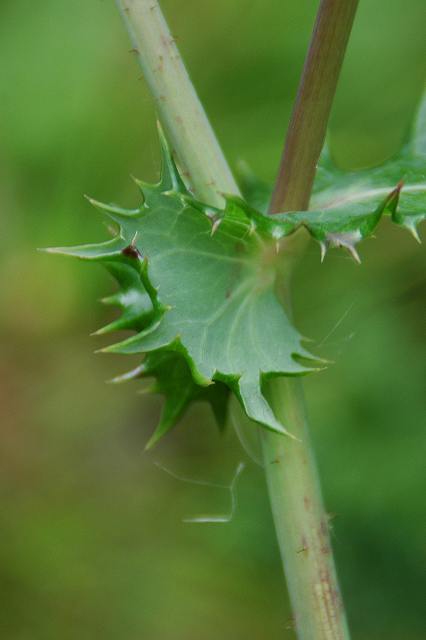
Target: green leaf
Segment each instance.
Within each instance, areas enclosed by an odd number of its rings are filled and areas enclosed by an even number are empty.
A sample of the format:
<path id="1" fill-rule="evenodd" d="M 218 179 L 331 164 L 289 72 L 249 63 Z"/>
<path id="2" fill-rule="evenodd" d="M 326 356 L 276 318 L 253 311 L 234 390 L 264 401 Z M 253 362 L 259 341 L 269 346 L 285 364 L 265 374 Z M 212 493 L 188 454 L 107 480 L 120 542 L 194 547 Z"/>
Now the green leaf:
<path id="1" fill-rule="evenodd" d="M 141 270 L 123 262 L 115 261 L 117 262 L 105 262 L 105 266 L 118 283 L 120 288 L 116 293 L 103 299 L 102 302 L 108 305 L 113 305 L 119 307 L 122 313 L 119 318 L 95 332 L 98 335 L 109 333 L 118 330 L 129 330 L 140 331 L 149 326 L 153 319 L 154 315 L 154 308 L 150 297 L 142 283 L 141 274 Z"/>
<path id="2" fill-rule="evenodd" d="M 151 449 L 177 422 L 192 402 L 196 401 L 205 401 L 209 403 L 220 429 L 224 428 L 226 417 L 229 394 L 229 389 L 219 382 L 207 387 L 202 387 L 194 382 L 192 375 L 185 358 L 177 353 L 166 351 L 159 351 L 148 354 L 143 363 L 135 369 L 112 380 L 111 383 L 120 383 L 130 380 L 153 377 L 157 381 L 147 390 L 154 393 L 159 393 L 165 396 L 165 401 L 159 422 L 145 449 Z"/>
<path id="3" fill-rule="evenodd" d="M 326 146 L 322 154 L 318 168 L 309 212 L 293 212 L 272 216 L 281 220 L 292 218 L 295 230 L 301 223 L 306 227 L 314 239 L 321 244 L 322 259 L 329 247 L 345 247 L 358 262 L 359 260 L 355 246 L 360 240 L 372 236 L 382 216 L 389 215 L 394 223 L 407 229 L 419 241 L 417 226 L 426 218 L 426 97 L 424 97 L 416 116 L 414 123 L 407 141 L 398 154 L 380 166 L 365 170 L 349 172 L 339 169 L 334 163 Z M 271 192 L 262 181 L 257 181 L 247 168 L 240 172 L 243 192 L 251 204 L 256 203 L 262 211 L 266 211 Z"/>
<path id="4" fill-rule="evenodd" d="M 286 428 L 276 418 L 262 391 L 263 383 L 272 376 L 301 375 L 321 367 L 321 362 L 304 349 L 301 336 L 289 321 L 276 295 L 277 280 L 282 277 L 282 259 L 286 249 L 282 239 L 304 226 L 320 244 L 324 255 L 328 247 L 343 246 L 357 259 L 356 243 L 372 234 L 383 215 L 389 215 L 395 223 L 415 232 L 426 211 L 425 148 L 425 109 L 423 105 L 409 141 L 394 159 L 373 170 L 348 173 L 335 168 L 326 148 L 322 157 L 310 211 L 268 216 L 235 196 L 225 196 L 225 207 L 221 210 L 197 201 L 185 188 L 161 131 L 162 173 L 159 184 L 152 185 L 136 181 L 142 193 L 143 203 L 132 211 L 90 200 L 119 226 L 115 239 L 100 244 L 50 250 L 104 264 L 118 282 L 119 291 L 104 301 L 121 307 L 122 316 L 99 332 L 104 333 L 116 329 L 133 329 L 136 335 L 103 350 L 123 354 L 140 354 L 144 359 L 139 367 L 114 381 L 151 376 L 157 381 L 152 389 L 165 395 L 165 402 L 160 422 L 148 445 L 152 445 L 174 426 L 191 402 L 204 399 L 210 403 L 219 423 L 224 424 L 229 393 L 234 392 L 250 419 L 275 432 L 288 435 Z M 265 199 L 266 189 L 256 191 L 256 182 L 250 176 L 251 201 Z"/>
<path id="5" fill-rule="evenodd" d="M 285 427 L 277 420 L 262 393 L 263 381 L 273 375 L 296 375 L 308 372 L 320 364 L 301 346 L 301 337 L 291 325 L 275 294 L 277 268 L 281 258 L 277 250 L 277 240 L 294 228 L 293 222 L 271 219 L 250 208 L 241 199 L 227 198 L 225 210 L 221 211 L 196 202 L 186 190 L 163 139 L 163 172 L 159 185 L 138 183 L 143 193 L 143 206 L 128 212 L 114 206 L 95 204 L 120 225 L 120 233 L 114 240 L 100 245 L 52 250 L 103 263 L 117 278 L 121 291 L 110 300 L 123 307 L 123 316 L 118 322 L 139 330 L 133 337 L 105 349 L 112 352 L 144 355 L 146 365 L 137 373 L 147 375 L 147 371 L 157 379 L 156 389 L 166 395 L 164 412 L 154 438 L 154 442 L 173 425 L 193 399 L 207 399 L 222 422 L 224 418 L 224 386 L 235 393 L 251 419 L 279 433 L 286 433 Z M 147 293 L 152 307 L 145 304 Z"/>
<path id="6" fill-rule="evenodd" d="M 296 213 L 295 217 L 307 227 L 315 239 L 319 240 L 324 254 L 328 247 L 342 246 L 350 250 L 356 256 L 355 245 L 361 240 L 373 234 L 383 214 L 390 216 L 393 222 L 407 229 L 419 240 L 417 226 L 426 218 L 426 151 L 425 147 L 426 111 L 426 97 L 422 102 L 409 138 L 399 153 L 391 159 L 378 167 L 355 172 L 345 172 L 335 166 L 327 150 L 322 155 L 309 213 Z"/>
<path id="7" fill-rule="evenodd" d="M 274 291 L 277 265 L 281 257 L 276 253 L 276 235 L 284 235 L 286 226 L 244 208 L 244 203 L 228 199 L 228 206 L 223 213 L 206 206 L 204 210 L 186 194 L 182 198 L 174 192 L 161 192 L 158 187 L 154 207 L 146 206 L 139 219 L 139 230 L 135 245 L 146 259 L 148 279 L 155 294 L 153 306 L 162 309 L 148 329 L 106 350 L 126 354 L 174 351 L 185 355 L 195 382 L 202 387 L 221 381 L 236 392 L 249 416 L 268 428 L 284 433 L 285 429 L 275 418 L 261 391 L 262 380 L 268 375 L 281 374 L 294 375 L 307 372 L 311 368 L 293 356 L 312 358 L 301 345 L 299 334 L 289 323 Z"/>

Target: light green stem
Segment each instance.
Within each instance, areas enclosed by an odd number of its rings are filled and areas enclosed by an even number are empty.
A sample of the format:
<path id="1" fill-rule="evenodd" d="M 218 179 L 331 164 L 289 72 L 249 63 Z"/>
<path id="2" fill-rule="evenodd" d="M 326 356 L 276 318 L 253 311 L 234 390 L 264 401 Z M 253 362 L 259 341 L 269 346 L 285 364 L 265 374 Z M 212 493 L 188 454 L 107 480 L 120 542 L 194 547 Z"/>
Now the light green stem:
<path id="1" fill-rule="evenodd" d="M 177 153 L 183 174 L 189 184 L 200 199 L 212 205 L 220 206 L 223 202 L 220 193 L 238 194 L 239 190 L 224 157 L 219 144 L 186 70 L 175 42 L 165 21 L 157 0 L 117 0 L 117 4 L 127 27 L 147 83 L 155 100 L 159 116 L 168 138 L 169 142 Z"/>
<path id="2" fill-rule="evenodd" d="M 300 440 L 294 442 L 289 438 L 265 432 L 261 433 L 267 480 L 279 544 L 283 559 L 299 640 L 346 640 L 348 636 L 332 558 L 326 517 L 324 513 L 314 460 L 307 435 L 300 387 L 294 380 L 286 379 L 270 385 L 269 391 L 278 416 Z M 157 2 L 153 0 L 117 0 L 133 42 L 148 84 L 157 104 L 160 119 L 194 190 L 199 198 L 213 205 L 221 204 L 221 192 L 238 194 L 238 189 L 203 109 L 194 90 Z M 332 0 L 338 5 L 346 0 Z"/>
<path id="3" fill-rule="evenodd" d="M 261 431 L 265 470 L 274 520 L 285 571 L 297 635 L 302 640 L 344 640 L 350 638 L 348 630 L 334 564 L 329 534 L 329 523 L 323 504 L 318 476 L 306 421 L 302 386 L 300 380 L 288 378 L 275 381 L 269 388 L 270 398 L 278 418 L 289 427 L 298 440 L 294 440 Z"/>

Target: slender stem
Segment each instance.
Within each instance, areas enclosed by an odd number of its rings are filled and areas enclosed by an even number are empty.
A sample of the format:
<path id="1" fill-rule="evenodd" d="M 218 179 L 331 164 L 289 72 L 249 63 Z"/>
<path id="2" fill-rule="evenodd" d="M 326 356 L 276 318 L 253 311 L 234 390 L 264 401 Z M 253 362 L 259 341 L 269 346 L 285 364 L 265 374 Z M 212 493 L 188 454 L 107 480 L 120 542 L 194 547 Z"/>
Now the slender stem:
<path id="1" fill-rule="evenodd" d="M 308 208 L 317 162 L 323 146 L 329 117 L 344 56 L 359 0 L 321 0 L 314 29 L 288 131 L 270 207 L 270 213 L 289 211 L 304 210 Z"/>
<path id="2" fill-rule="evenodd" d="M 220 192 L 238 194 L 239 190 L 224 157 L 219 144 L 192 84 L 175 43 L 156 0 L 117 0 L 117 4 L 127 27 L 147 83 L 155 100 L 159 116 L 170 143 L 177 152 L 180 165 L 188 182 L 200 199 L 212 205 L 221 205 L 223 201 Z"/>
<path id="3" fill-rule="evenodd" d="M 276 530 L 284 566 L 297 635 L 300 640 L 348 640 L 349 634 L 335 569 L 330 541 L 328 518 L 323 506 L 320 486 L 314 456 L 309 437 L 304 408 L 303 390 L 300 381 L 287 378 L 275 381 L 269 388 L 270 398 L 278 418 L 291 429 L 298 441 L 262 431 L 262 443 L 265 471 Z"/>
<path id="4" fill-rule="evenodd" d="M 300 381 L 288 378 L 270 383 L 268 391 L 277 417 L 290 427 L 298 441 L 278 437 L 271 433 L 262 433 L 262 444 L 266 476 L 277 534 L 287 580 L 299 640 L 349 640 L 349 635 L 331 549 L 328 522 L 324 508 L 314 455 L 311 445 L 305 415 L 303 392 Z M 359 0 L 322 0 L 319 9 L 293 112 L 269 212 L 304 210 L 308 208 L 317 162 L 323 145 L 330 112 L 348 40 Z"/>

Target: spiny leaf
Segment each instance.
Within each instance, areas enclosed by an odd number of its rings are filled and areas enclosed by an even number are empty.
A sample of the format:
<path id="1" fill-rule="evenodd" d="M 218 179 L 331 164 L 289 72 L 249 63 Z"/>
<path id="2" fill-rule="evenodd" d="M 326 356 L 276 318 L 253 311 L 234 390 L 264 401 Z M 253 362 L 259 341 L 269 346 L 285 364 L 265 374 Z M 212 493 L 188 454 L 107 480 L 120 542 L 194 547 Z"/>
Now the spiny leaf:
<path id="1" fill-rule="evenodd" d="M 53 253 L 75 257 L 85 260 L 90 260 L 102 262 L 109 260 L 113 260 L 120 257 L 123 251 L 128 244 L 123 237 L 117 236 L 114 238 L 102 243 L 89 244 L 70 247 L 56 247 L 45 249 L 43 250 L 49 253 Z"/>
<path id="2" fill-rule="evenodd" d="M 292 218 L 295 230 L 300 224 L 305 226 L 313 237 L 321 244 L 322 258 L 329 247 L 343 247 L 349 250 L 355 259 L 359 259 L 355 247 L 359 241 L 372 235 L 383 215 L 389 215 L 394 223 L 404 227 L 419 241 L 417 226 L 426 218 L 426 96 L 420 106 L 408 139 L 401 151 L 390 160 L 375 168 L 350 172 L 341 170 L 334 164 L 327 146 L 324 148 L 318 168 L 309 212 L 294 212 L 272 216 L 281 220 Z M 271 191 L 266 188 L 265 183 L 256 180 L 246 169 L 242 174 L 242 187 L 250 202 L 256 202 L 262 210 L 266 211 Z"/>
<path id="3" fill-rule="evenodd" d="M 224 423 L 228 396 L 231 391 L 236 395 L 248 416 L 262 426 L 282 434 L 289 434 L 275 416 L 262 391 L 263 383 L 272 376 L 300 375 L 323 367 L 302 345 L 302 337 L 290 323 L 276 295 L 276 284 L 281 272 L 282 240 L 303 225 L 321 245 L 323 255 L 329 246 L 343 246 L 357 259 L 356 243 L 372 234 L 383 215 L 389 215 L 394 222 L 413 231 L 425 215 L 425 157 L 424 110 L 423 106 L 412 137 L 395 159 L 374 170 L 348 173 L 335 168 L 326 148 L 323 154 L 310 211 L 269 216 L 234 196 L 225 196 L 225 207 L 221 210 L 198 201 L 186 190 L 161 130 L 162 170 L 160 183 L 152 185 L 136 181 L 142 192 L 143 202 L 137 209 L 126 210 L 116 206 L 92 202 L 119 225 L 119 234 L 112 240 L 102 244 L 56 249 L 52 251 L 103 263 L 118 282 L 119 291 L 104 301 L 121 307 L 122 316 L 100 332 L 126 328 L 136 331 L 134 336 L 102 350 L 116 353 L 139 354 L 144 358 L 141 366 L 113 380 L 117 382 L 137 378 L 154 377 L 156 381 L 152 389 L 165 395 L 165 402 L 160 422 L 148 445 L 152 445 L 174 426 L 193 400 L 208 400 L 220 425 Z"/>
<path id="4" fill-rule="evenodd" d="M 276 241 L 295 226 L 291 223 L 272 220 L 250 208 L 241 200 L 228 197 L 223 212 L 206 206 L 193 199 L 185 189 L 163 137 L 163 170 L 159 185 L 140 185 L 143 190 L 143 205 L 127 214 L 115 207 L 104 207 L 105 212 L 120 225 L 120 235 L 115 241 L 85 249 L 78 247 L 60 251 L 83 258 L 98 259 L 116 276 L 121 292 L 109 300 L 127 307 L 120 321 L 140 330 L 136 335 L 105 350 L 122 353 L 136 353 L 145 355 L 144 367 L 135 375 L 153 375 L 157 380 L 156 389 L 166 396 L 165 408 L 154 440 L 171 428 L 192 399 L 208 398 L 221 422 L 224 415 L 224 387 L 235 392 L 250 417 L 264 426 L 280 433 L 286 433 L 285 427 L 278 422 L 262 393 L 262 384 L 267 375 L 298 375 L 310 371 L 317 363 L 301 344 L 301 337 L 289 322 L 275 294 L 276 269 L 280 258 L 276 251 Z M 146 313 L 145 294 L 150 298 L 153 310 Z M 125 302 L 131 291 L 132 304 Z M 310 358 L 304 363 L 295 356 Z"/>
<path id="5" fill-rule="evenodd" d="M 137 379 L 156 378 L 156 383 L 149 388 L 150 392 L 159 393 L 165 396 L 165 401 L 159 423 L 147 444 L 146 449 L 152 448 L 168 431 L 172 429 L 191 403 L 195 401 L 205 401 L 210 405 L 219 428 L 223 430 L 225 424 L 230 390 L 225 385 L 218 382 L 207 387 L 203 387 L 195 383 L 185 358 L 177 353 L 165 351 L 159 351 L 148 354 L 142 364 L 130 371 L 117 377 L 110 381 L 115 384 Z"/>
<path id="6" fill-rule="evenodd" d="M 106 262 L 105 266 L 118 283 L 120 288 L 116 293 L 103 299 L 102 303 L 117 306 L 121 309 L 122 315 L 116 320 L 95 332 L 98 335 L 104 334 L 119 330 L 129 330 L 140 331 L 149 326 L 155 314 L 155 310 L 153 304 L 149 295 L 142 284 L 140 268 L 136 268 L 132 265 L 117 261 L 115 262 Z"/>
<path id="7" fill-rule="evenodd" d="M 390 160 L 375 168 L 354 172 L 346 172 L 336 168 L 327 151 L 322 157 L 317 181 L 311 203 L 311 211 L 306 215 L 296 214 L 309 229 L 314 237 L 326 246 L 336 244 L 334 234 L 357 234 L 350 241 L 352 246 L 361 239 L 372 235 L 382 214 L 389 215 L 394 223 L 406 228 L 418 239 L 417 227 L 426 215 L 426 152 L 424 143 L 426 126 L 426 95 L 420 106 L 408 139 L 400 152 Z"/>
<path id="8" fill-rule="evenodd" d="M 142 376 L 155 377 L 157 381 L 153 388 L 154 392 L 164 394 L 165 400 L 159 423 L 147 444 L 146 449 L 152 448 L 177 422 L 190 404 L 196 400 L 209 402 L 220 428 L 223 428 L 225 419 L 229 394 L 229 390 L 219 382 L 206 388 L 200 386 L 195 383 L 184 357 L 171 351 L 149 353 L 145 361 L 147 366 Z"/>
<path id="9" fill-rule="evenodd" d="M 269 428 L 284 433 L 284 429 L 274 417 L 261 393 L 262 376 L 271 373 L 302 374 L 310 368 L 294 358 L 294 354 L 310 357 L 300 344 L 300 337 L 290 324 L 274 293 L 277 256 L 270 225 L 254 222 L 250 211 L 244 212 L 242 202 L 236 207 L 226 208 L 215 233 L 211 236 L 212 222 L 187 195 L 183 201 L 176 193 L 166 192 L 161 199 L 157 193 L 157 208 L 147 208 L 140 222 L 140 230 L 136 242 L 139 252 L 147 258 L 149 280 L 165 310 L 157 322 L 135 336 L 107 350 L 122 353 L 145 353 L 167 350 L 184 354 L 196 383 L 205 387 L 218 379 L 235 390 L 251 417 Z M 277 345 L 271 350 L 271 340 Z"/>

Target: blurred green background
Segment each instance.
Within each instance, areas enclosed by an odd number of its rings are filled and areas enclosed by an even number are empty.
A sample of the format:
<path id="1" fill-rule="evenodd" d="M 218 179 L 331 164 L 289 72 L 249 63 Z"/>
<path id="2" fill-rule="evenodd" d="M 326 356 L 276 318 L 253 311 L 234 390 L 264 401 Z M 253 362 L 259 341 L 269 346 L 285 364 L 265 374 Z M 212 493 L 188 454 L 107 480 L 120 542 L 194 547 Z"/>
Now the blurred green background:
<path id="1" fill-rule="evenodd" d="M 288 603 L 261 469 L 248 459 L 231 430 L 220 437 L 206 408 L 195 406 L 179 427 L 149 455 L 142 450 L 161 409 L 161 399 L 137 395 L 137 385 L 110 388 L 104 381 L 132 365 L 125 357 L 93 355 L 104 342 L 88 334 L 106 322 L 109 312 L 97 302 L 113 285 L 104 272 L 77 262 L 36 253 L 36 247 L 95 240 L 107 236 L 100 219 L 83 199 L 83 193 L 129 205 L 137 201 L 129 173 L 148 179 L 158 176 L 158 150 L 153 106 L 112 0 L 43 1 L 3 0 L 0 5 L 0 475 L 0 637 L 9 640 L 106 640 L 293 639 Z M 302 331 L 316 340 L 320 352 L 336 362 L 326 372 L 306 379 L 306 393 L 328 510 L 333 513 L 333 540 L 354 639 L 416 640 L 424 637 L 421 576 L 424 565 L 424 414 L 425 344 L 424 339 L 425 255 L 408 234 L 383 222 L 377 238 L 360 247 L 364 265 L 358 268 L 343 252 L 332 252 L 320 268 L 318 247 L 311 245 L 297 277 L 295 310 Z M 312 0 L 244 0 L 205 2 L 168 0 L 163 7 L 231 164 L 244 158 L 261 177 L 273 180 L 317 4 Z M 363 0 L 360 6 L 330 125 L 334 154 L 345 167 L 367 166 L 390 155 L 400 143 L 421 92 L 425 74 L 424 0 Z M 228 492 L 181 482 L 155 466 L 155 461 L 183 477 L 228 483 L 240 459 L 248 463 L 238 486 L 238 509 L 230 524 L 182 524 L 184 516 L 228 510 Z"/>

